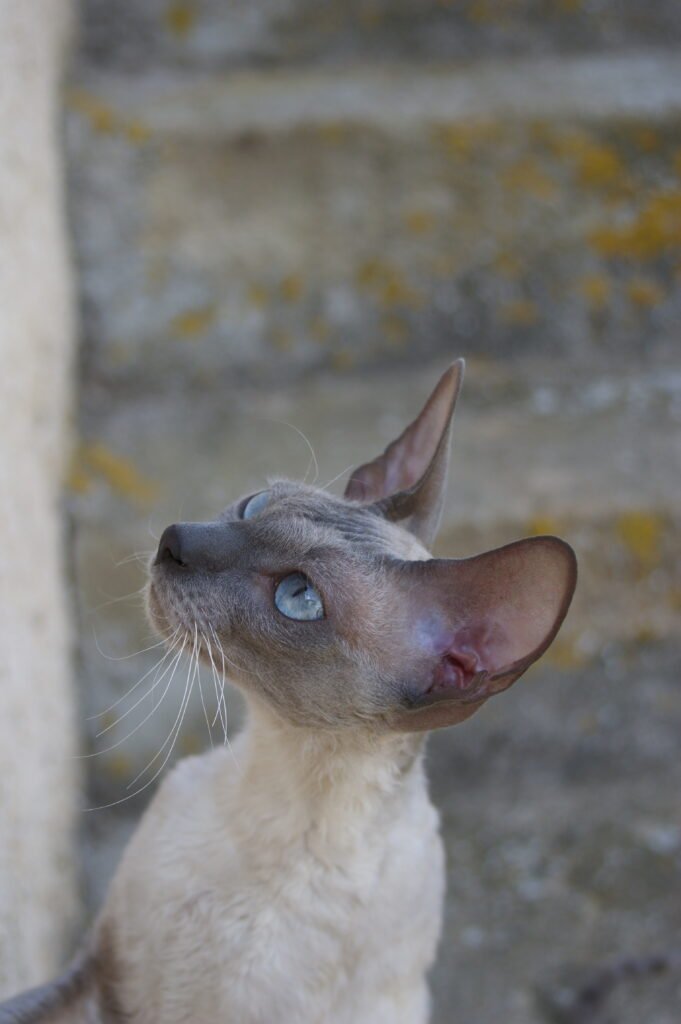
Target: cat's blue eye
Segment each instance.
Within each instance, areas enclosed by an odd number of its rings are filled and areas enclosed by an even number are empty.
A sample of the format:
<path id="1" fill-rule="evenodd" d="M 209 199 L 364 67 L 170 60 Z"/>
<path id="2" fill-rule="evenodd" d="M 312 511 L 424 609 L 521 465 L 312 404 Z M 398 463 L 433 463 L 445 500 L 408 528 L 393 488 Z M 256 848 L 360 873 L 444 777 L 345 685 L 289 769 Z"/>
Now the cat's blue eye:
<path id="1" fill-rule="evenodd" d="M 322 598 L 303 573 L 295 572 L 282 579 L 275 591 L 274 599 L 277 609 L 284 615 L 289 618 L 302 621 L 318 620 L 324 618 L 324 610 Z"/>
<path id="2" fill-rule="evenodd" d="M 269 503 L 270 497 L 270 492 L 265 490 L 258 493 L 251 497 L 242 510 L 241 515 L 241 519 L 249 519 L 256 515 Z"/>

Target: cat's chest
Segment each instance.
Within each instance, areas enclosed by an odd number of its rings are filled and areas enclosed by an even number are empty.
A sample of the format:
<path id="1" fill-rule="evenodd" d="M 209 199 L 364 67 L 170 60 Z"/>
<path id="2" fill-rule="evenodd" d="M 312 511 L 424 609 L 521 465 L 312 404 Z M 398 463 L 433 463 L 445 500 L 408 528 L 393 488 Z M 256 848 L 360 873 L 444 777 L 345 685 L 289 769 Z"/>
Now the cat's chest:
<path id="1" fill-rule="evenodd" d="M 437 817 L 423 787 L 415 786 L 398 813 L 377 814 L 373 822 L 331 817 L 282 842 L 287 827 L 285 809 L 276 817 L 283 831 L 272 835 L 266 819 L 257 819 L 263 809 L 233 806 L 231 821 L 216 829 L 199 805 L 185 809 L 182 843 L 176 838 L 180 822 L 166 817 L 136 838 L 115 885 L 116 904 L 127 909 L 117 928 L 122 946 L 131 953 L 124 970 L 127 1005 L 142 1015 L 132 1017 L 135 1023 L 161 1019 L 171 1024 L 190 1011 L 195 1022 L 233 1019 L 248 1024 L 282 1020 L 344 1024 L 346 1020 L 381 1019 L 377 1006 L 387 998 L 386 1020 L 400 1021 L 393 999 L 405 1005 L 422 998 L 423 976 L 433 958 L 439 932 L 443 885 L 442 854 Z M 152 1017 L 143 1017 L 144 1007 L 152 1007 Z M 404 1020 L 417 1021 L 412 1010 Z"/>

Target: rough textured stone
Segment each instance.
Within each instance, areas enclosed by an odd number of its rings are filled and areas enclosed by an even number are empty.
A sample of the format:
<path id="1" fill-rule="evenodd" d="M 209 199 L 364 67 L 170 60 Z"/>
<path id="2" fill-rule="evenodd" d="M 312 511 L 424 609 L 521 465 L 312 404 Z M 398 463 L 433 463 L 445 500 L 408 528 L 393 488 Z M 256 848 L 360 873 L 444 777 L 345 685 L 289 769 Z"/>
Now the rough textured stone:
<path id="1" fill-rule="evenodd" d="M 304 62 L 341 64 L 352 58 L 434 61 L 475 56 L 621 49 L 636 46 L 675 46 L 681 39 L 681 16 L 674 0 L 517 0 L 324 0 L 229 0 L 128 0 L 81 0 L 84 55 L 89 62 L 132 70 L 154 67 L 184 67 L 201 69 L 218 66 Z"/>

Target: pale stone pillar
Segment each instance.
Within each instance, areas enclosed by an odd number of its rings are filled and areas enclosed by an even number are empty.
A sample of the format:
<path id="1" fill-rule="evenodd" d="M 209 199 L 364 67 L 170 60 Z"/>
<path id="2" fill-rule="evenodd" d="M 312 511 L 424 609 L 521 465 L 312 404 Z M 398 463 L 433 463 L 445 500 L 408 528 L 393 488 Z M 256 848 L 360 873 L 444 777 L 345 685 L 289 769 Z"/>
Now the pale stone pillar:
<path id="1" fill-rule="evenodd" d="M 0 0 L 0 996 L 44 979 L 58 966 L 75 906 L 73 830 L 77 803 L 73 680 L 68 600 L 65 587 L 60 496 L 67 454 L 74 329 L 69 253 L 66 238 L 60 142 L 60 77 L 70 29 L 70 9 L 66 0 Z"/>

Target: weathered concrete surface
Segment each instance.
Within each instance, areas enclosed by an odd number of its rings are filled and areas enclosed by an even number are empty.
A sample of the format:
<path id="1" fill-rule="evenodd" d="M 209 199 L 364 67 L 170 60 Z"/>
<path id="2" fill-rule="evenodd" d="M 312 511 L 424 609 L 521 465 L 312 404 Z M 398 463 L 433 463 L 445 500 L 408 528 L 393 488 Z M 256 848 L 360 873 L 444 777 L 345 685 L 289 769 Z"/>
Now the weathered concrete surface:
<path id="1" fill-rule="evenodd" d="M 82 43 L 67 102 L 73 234 L 81 273 L 84 331 L 79 451 L 70 475 L 77 591 L 81 610 L 83 717 L 116 706 L 82 728 L 91 754 L 88 805 L 123 803 L 85 818 L 88 900 L 96 908 L 123 842 L 154 786 L 137 793 L 163 763 L 186 675 L 184 667 L 157 711 L 146 692 L 159 650 L 126 656 L 153 643 L 141 613 L 142 555 L 169 521 L 212 516 L 227 501 L 279 473 L 313 478 L 317 472 L 301 430 L 314 445 L 321 481 L 328 482 L 383 447 L 413 414 L 450 358 L 465 354 L 470 366 L 456 428 L 451 491 L 439 551 L 463 555 L 530 532 L 560 532 L 576 546 L 582 567 L 578 595 L 560 640 L 539 669 L 467 726 L 435 737 L 430 755 L 435 795 L 443 811 L 451 877 L 446 933 L 435 977 L 437 1024 L 535 1024 L 560 1018 L 564 970 L 674 943 L 679 923 L 678 674 L 681 603 L 681 369 L 678 328 L 681 317 L 681 13 L 674 2 L 530 0 L 455 3 L 408 0 L 313 4 L 303 0 L 232 2 L 84 2 Z M 595 1024 L 679 1021 L 678 977 L 620 988 Z M 203 711 L 196 692 L 171 758 L 208 743 Z M 240 701 L 231 694 L 230 720 L 237 727 Z M 149 772 L 132 781 L 162 748 Z"/>
<path id="2" fill-rule="evenodd" d="M 74 330 L 69 257 L 63 213 L 63 194 L 58 132 L 60 75 L 69 19 L 68 3 L 0 0 L 0 366 L 0 409 L 3 417 L 0 438 L 0 651 L 0 997 L 48 978 L 61 961 L 75 906 L 74 823 L 76 795 L 74 699 L 69 608 L 63 569 L 63 535 L 60 501 L 68 444 Z"/>
<path id="3" fill-rule="evenodd" d="M 324 0 L 229 0 L 115 0 L 81 0 L 84 57 L 91 63 L 138 71 L 153 67 L 182 67 L 204 71 L 209 67 L 249 64 L 269 65 L 305 62 L 341 65 L 349 59 L 401 59 L 427 61 L 495 55 L 597 51 L 660 45 L 671 48 L 681 42 L 681 17 L 675 0 L 601 0 L 589 3 L 579 0 Z"/>
<path id="4" fill-rule="evenodd" d="M 672 347 L 681 312 L 681 286 L 677 270 L 681 251 L 681 61 L 659 53 L 567 60 L 557 66 L 544 60 L 425 71 L 417 65 L 356 69 L 339 83 L 331 72 L 247 72 L 224 76 L 147 76 L 136 80 L 83 73 L 70 94 L 69 143 L 72 170 L 73 222 L 82 275 L 88 376 L 127 391 L 152 388 L 161 375 L 199 381 L 218 374 L 269 384 L 302 372 L 407 362 L 461 348 L 474 355 L 550 351 L 593 361 Z M 101 216 L 103 196 L 116 215 Z"/>

